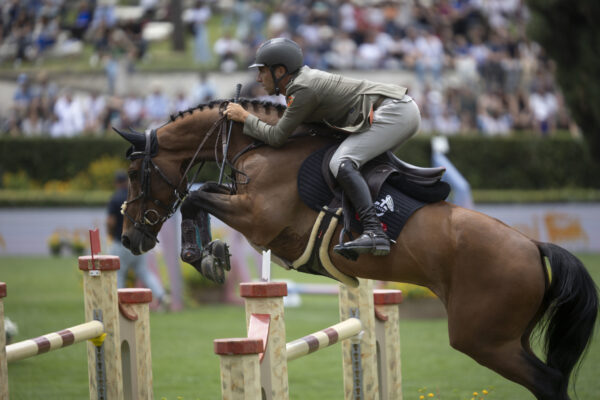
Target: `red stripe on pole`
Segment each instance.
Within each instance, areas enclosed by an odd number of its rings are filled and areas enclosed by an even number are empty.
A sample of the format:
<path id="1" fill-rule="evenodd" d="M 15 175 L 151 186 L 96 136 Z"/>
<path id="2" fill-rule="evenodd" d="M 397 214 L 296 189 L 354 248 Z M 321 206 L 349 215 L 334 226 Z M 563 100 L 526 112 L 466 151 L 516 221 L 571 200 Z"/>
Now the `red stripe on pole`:
<path id="1" fill-rule="evenodd" d="M 318 339 L 314 336 L 312 335 L 308 335 L 310 336 L 303 337 L 302 340 L 303 340 L 307 343 L 309 348 L 308 352 L 309 354 L 319 349 L 319 343 Z"/>
<path id="2" fill-rule="evenodd" d="M 50 342 L 46 337 L 42 336 L 40 336 L 40 337 L 32 339 L 36 344 L 38 348 L 37 354 L 40 354 L 45 353 L 49 351 L 51 346 Z"/>
<path id="3" fill-rule="evenodd" d="M 2 282 L 0 282 L 0 298 L 3 298 L 7 296 L 7 287 L 6 283 Z"/>
<path id="4" fill-rule="evenodd" d="M 331 328 L 327 328 L 322 331 L 328 336 L 329 340 L 329 345 L 335 344 L 338 340 L 339 339 L 339 335 L 337 331 L 335 329 Z"/>
<path id="5" fill-rule="evenodd" d="M 75 339 L 74 335 L 70 330 L 66 329 L 58 332 L 56 333 L 62 338 L 63 344 L 63 346 L 67 346 L 73 344 Z"/>

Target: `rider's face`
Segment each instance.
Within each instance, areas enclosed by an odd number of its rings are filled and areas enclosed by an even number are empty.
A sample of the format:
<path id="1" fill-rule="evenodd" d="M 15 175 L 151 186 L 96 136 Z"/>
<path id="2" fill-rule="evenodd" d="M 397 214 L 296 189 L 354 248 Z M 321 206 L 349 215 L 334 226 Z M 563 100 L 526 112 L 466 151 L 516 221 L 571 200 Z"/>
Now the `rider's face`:
<path id="1" fill-rule="evenodd" d="M 257 82 L 261 83 L 268 95 L 272 95 L 275 94 L 275 87 L 272 76 L 270 70 L 267 66 L 262 66 L 258 68 Z"/>

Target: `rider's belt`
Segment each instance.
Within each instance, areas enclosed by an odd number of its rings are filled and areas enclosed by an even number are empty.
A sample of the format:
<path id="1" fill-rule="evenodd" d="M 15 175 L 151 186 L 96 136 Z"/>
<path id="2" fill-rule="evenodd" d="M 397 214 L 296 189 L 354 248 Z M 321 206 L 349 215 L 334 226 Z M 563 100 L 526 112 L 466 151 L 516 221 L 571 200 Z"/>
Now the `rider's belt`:
<path id="1" fill-rule="evenodd" d="M 380 95 L 378 99 L 373 103 L 372 110 L 374 111 L 378 109 L 381 105 L 386 98 L 387 100 L 387 97 L 382 95 Z"/>
<path id="2" fill-rule="evenodd" d="M 369 122 L 372 126 L 373 123 L 374 111 L 378 109 L 381 105 L 386 98 L 387 100 L 387 97 L 382 95 L 380 95 L 373 104 L 369 113 Z"/>

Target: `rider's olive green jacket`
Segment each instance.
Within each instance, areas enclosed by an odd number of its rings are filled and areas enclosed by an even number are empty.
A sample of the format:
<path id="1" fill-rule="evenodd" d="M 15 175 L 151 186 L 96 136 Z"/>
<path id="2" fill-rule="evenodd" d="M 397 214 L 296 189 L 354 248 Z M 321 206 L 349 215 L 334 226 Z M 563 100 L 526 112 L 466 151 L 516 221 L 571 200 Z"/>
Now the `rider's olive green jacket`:
<path id="1" fill-rule="evenodd" d="M 371 122 L 369 116 L 375 102 L 382 96 L 391 98 L 400 99 L 406 94 L 407 89 L 401 86 L 353 79 L 303 66 L 286 87 L 286 93 L 288 106 L 283 115 L 276 125 L 271 125 L 259 120 L 255 115 L 251 114 L 247 117 L 244 126 L 244 133 L 262 141 L 272 146 L 281 146 L 301 123 L 323 123 L 334 128 L 341 129 L 349 133 L 363 132 L 369 129 Z"/>

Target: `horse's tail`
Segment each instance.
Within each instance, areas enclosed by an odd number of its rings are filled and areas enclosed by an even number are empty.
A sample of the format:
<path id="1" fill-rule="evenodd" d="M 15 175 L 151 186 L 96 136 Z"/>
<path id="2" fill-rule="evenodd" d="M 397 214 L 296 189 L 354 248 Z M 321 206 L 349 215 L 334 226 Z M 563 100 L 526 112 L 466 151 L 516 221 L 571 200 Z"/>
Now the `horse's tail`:
<path id="1" fill-rule="evenodd" d="M 544 323 L 545 329 L 544 341 L 547 366 L 560 372 L 563 378 L 560 391 L 566 395 L 570 376 L 573 370 L 585 353 L 592 337 L 598 312 L 598 289 L 582 262 L 568 251 L 556 245 L 548 243 L 538 243 L 541 254 L 549 259 L 551 274 L 551 281 L 545 297 L 546 310 Z"/>

